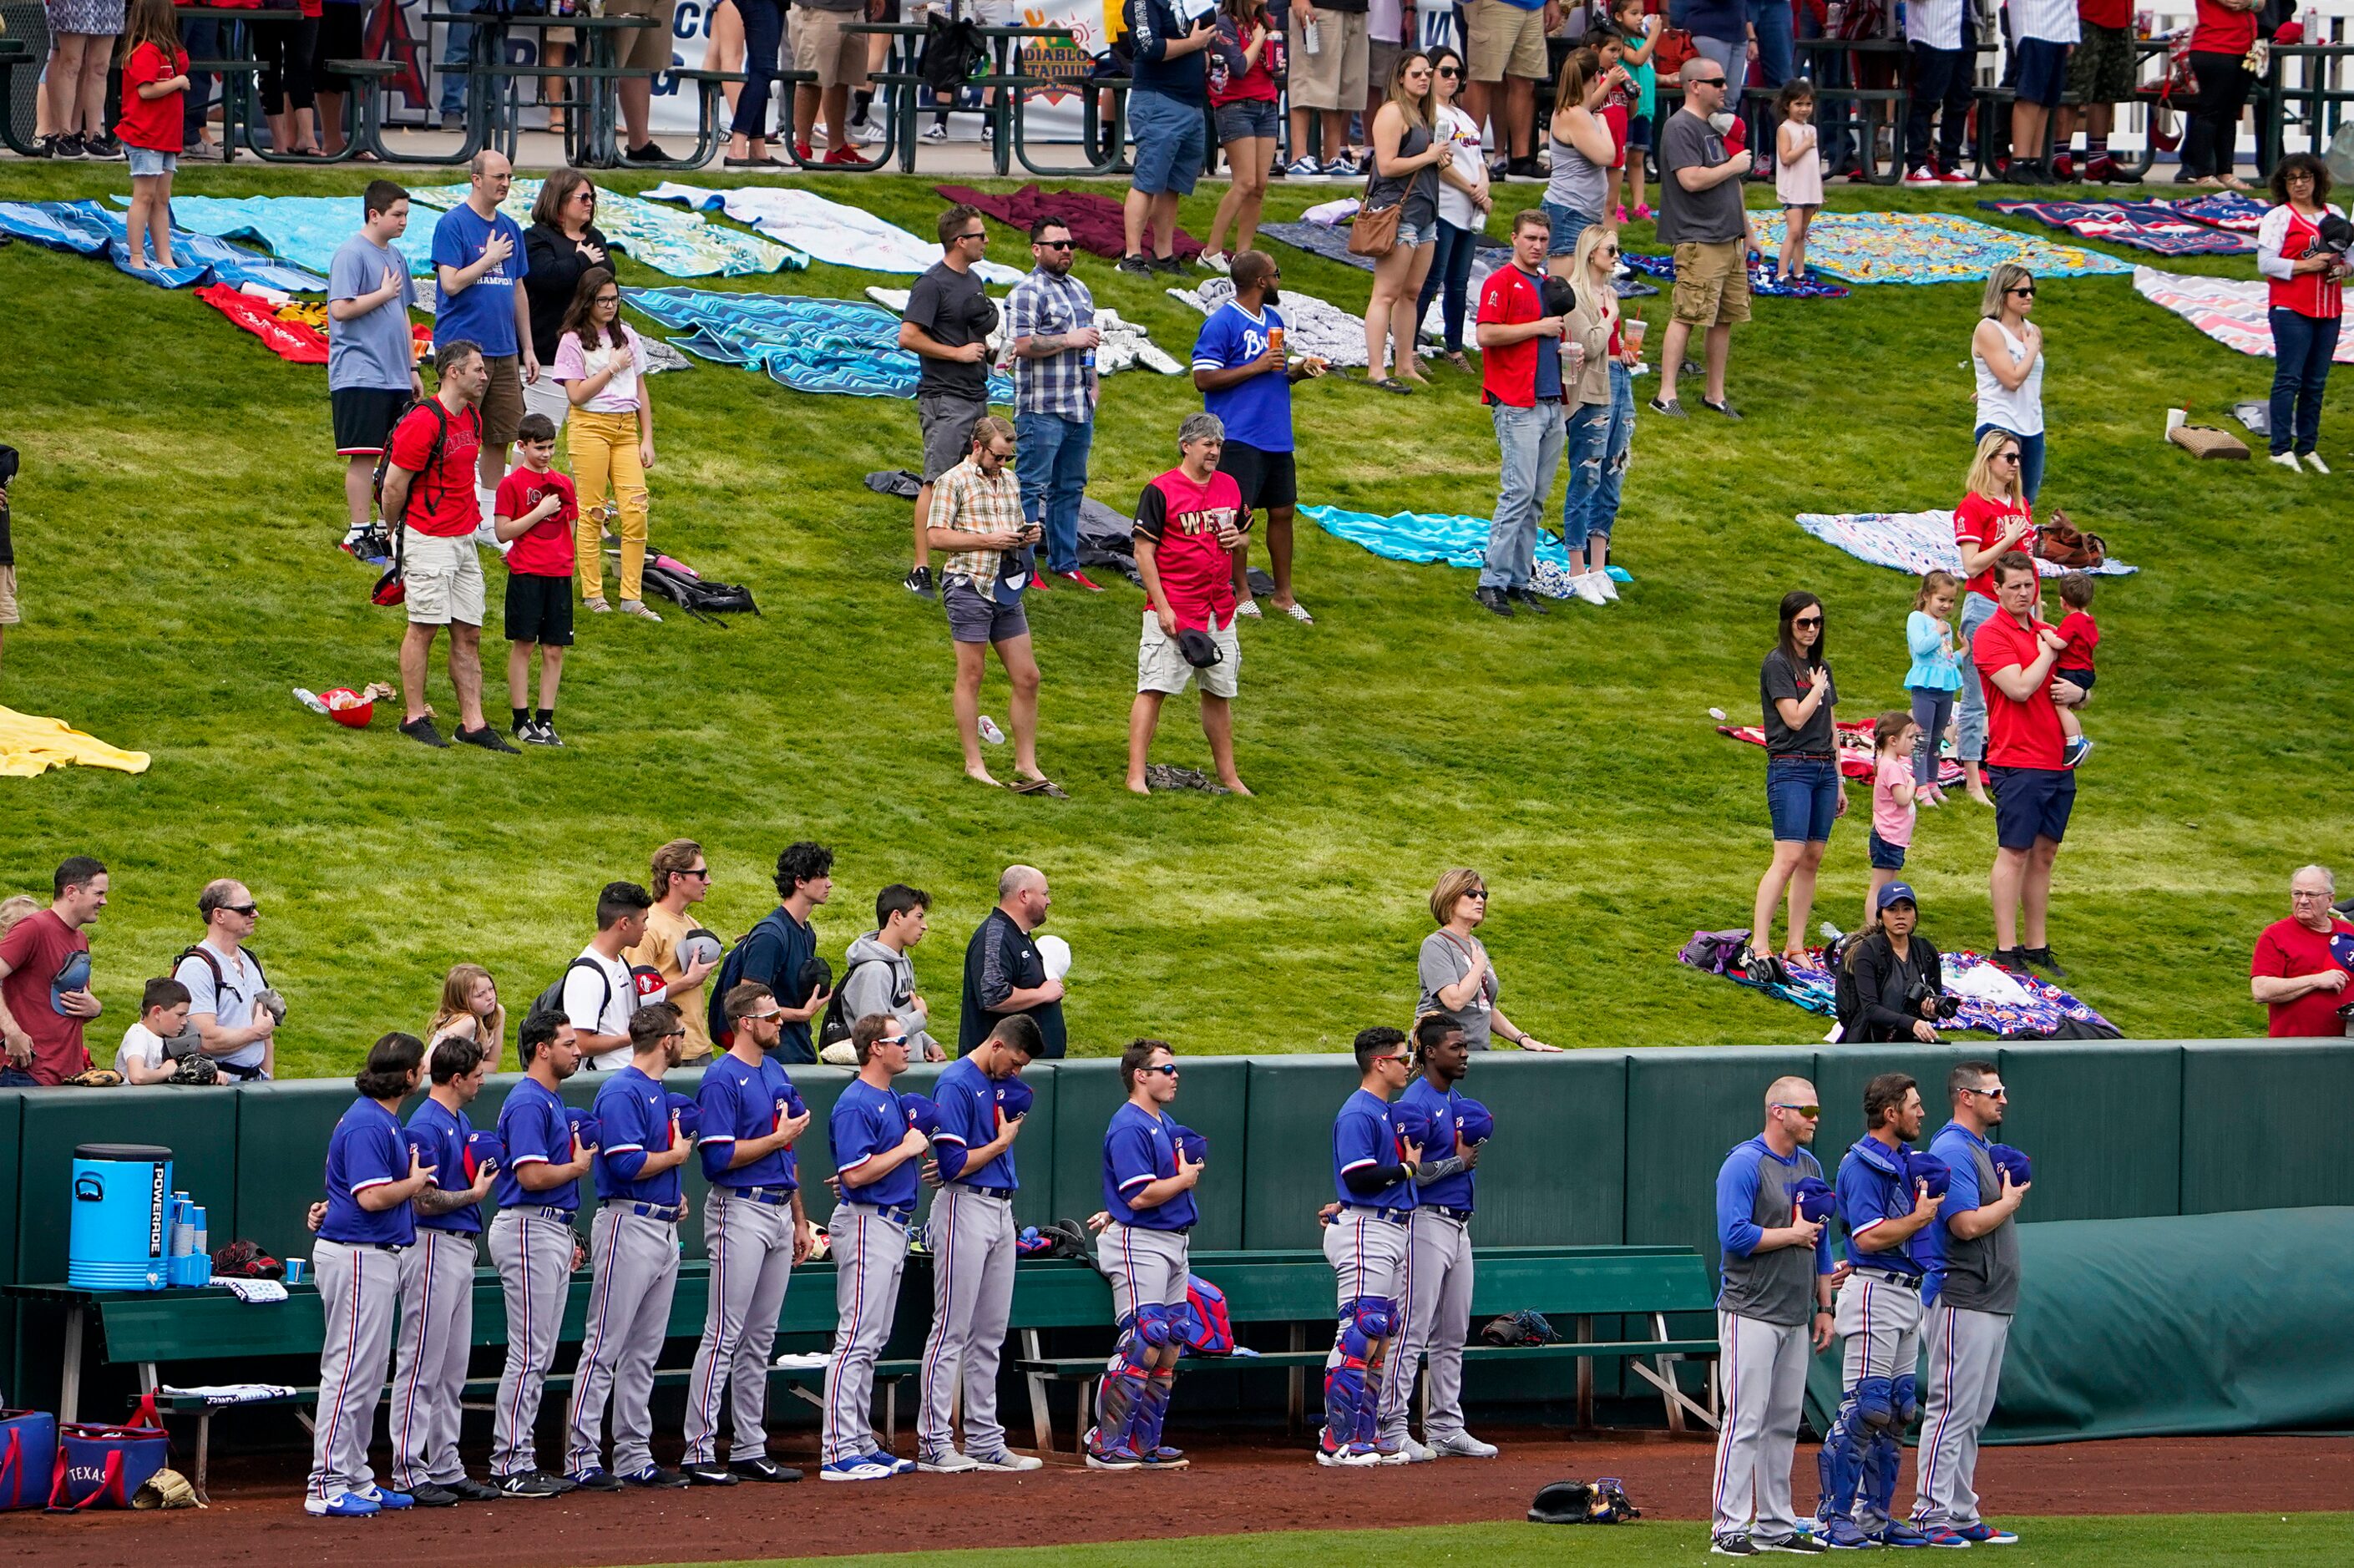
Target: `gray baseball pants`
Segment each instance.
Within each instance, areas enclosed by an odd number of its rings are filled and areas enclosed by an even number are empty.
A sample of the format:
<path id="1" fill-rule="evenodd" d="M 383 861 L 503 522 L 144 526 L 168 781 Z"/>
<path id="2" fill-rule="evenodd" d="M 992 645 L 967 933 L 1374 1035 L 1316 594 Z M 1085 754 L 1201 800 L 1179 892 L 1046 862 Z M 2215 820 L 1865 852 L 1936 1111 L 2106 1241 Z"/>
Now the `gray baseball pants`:
<path id="1" fill-rule="evenodd" d="M 1920 1362 L 1922 1308 L 1919 1293 L 1859 1269 L 1841 1285 L 1836 1304 L 1835 1327 L 1842 1340 L 1842 1388 L 1850 1395 L 1865 1378 L 1896 1379 L 1914 1375 Z M 1866 1486 L 1858 1490 L 1855 1520 L 1866 1533 L 1878 1535 L 1889 1522 Z"/>
<path id="2" fill-rule="evenodd" d="M 1797 1532 L 1792 1500 L 1792 1463 L 1810 1354 L 1808 1325 L 1773 1324 L 1720 1310 L 1721 1380 L 1725 1402 L 1714 1462 L 1712 1534 L 1718 1537 L 1754 1533 L 1760 1541 L 1781 1541 Z"/>
<path id="3" fill-rule="evenodd" d="M 471 1353 L 473 1278 L 477 1253 L 475 1234 L 419 1227 L 415 1244 L 399 1255 L 400 1318 L 389 1425 L 396 1486 L 405 1492 L 427 1483 L 448 1485 L 465 1476 L 458 1450 L 461 1398 Z"/>
<path id="4" fill-rule="evenodd" d="M 765 1457 L 769 1361 L 789 1286 L 793 1259 L 794 1220 L 790 1202 L 770 1204 L 726 1195 L 726 1189 L 714 1187 L 705 1202 L 704 1218 L 710 1272 L 709 1301 L 702 1340 L 695 1361 L 684 1428 L 685 1464 L 711 1464 L 716 1452 L 716 1432 L 723 1402 L 731 1406 L 731 1459 L 745 1460 Z"/>
<path id="5" fill-rule="evenodd" d="M 882 1448 L 872 1428 L 872 1405 L 875 1361 L 891 1331 L 907 1245 L 906 1215 L 874 1205 L 845 1200 L 835 1206 L 828 1226 L 837 1271 L 837 1325 L 834 1351 L 825 1380 L 822 1455 L 825 1463 L 861 1458 Z"/>
<path id="6" fill-rule="evenodd" d="M 391 1352 L 395 1313 L 399 1295 L 399 1255 L 397 1248 L 315 1239 L 312 1260 L 326 1320 L 314 1427 L 314 1457 L 308 1481 L 308 1497 L 330 1501 L 349 1492 L 370 1492 L 376 1485 L 367 1454 L 376 1405 Z"/>
<path id="7" fill-rule="evenodd" d="M 499 1210 L 489 1229 L 489 1252 L 501 1276 L 509 1345 L 499 1387 L 491 1464 L 493 1478 L 528 1472 L 536 1469 L 535 1432 L 546 1379 L 557 1348 L 568 1294 L 576 1237 L 570 1211 L 528 1204 Z"/>
<path id="8" fill-rule="evenodd" d="M 1921 1529 L 1968 1527 L 1980 1521 L 1974 1481 L 1980 1436 L 1993 1411 L 2011 1317 L 1939 1305 L 1928 1309 L 1929 1356 L 1913 1522 Z"/>
<path id="9" fill-rule="evenodd" d="M 634 1213 L 635 1204 L 619 1201 L 602 1203 L 592 1222 L 590 1247 L 594 1280 L 584 1343 L 576 1372 L 567 1452 L 567 1471 L 575 1476 L 598 1469 L 609 1394 L 611 1402 L 613 1474 L 633 1476 L 652 1467 L 650 1408 L 655 1363 L 664 1342 L 680 1258 L 676 1223 Z"/>
<path id="10" fill-rule="evenodd" d="M 925 1456 L 943 1456 L 953 1448 L 952 1414 L 961 1377 L 964 1430 L 969 1452 L 991 1456 L 1007 1446 L 997 1412 L 997 1387 L 1001 1353 L 1009 1325 L 1016 1255 L 1016 1234 L 1010 1200 L 989 1196 L 952 1183 L 942 1188 L 932 1207 L 930 1234 L 934 1249 L 934 1316 L 921 1366 L 918 1451 Z"/>
<path id="11" fill-rule="evenodd" d="M 1474 1276 L 1473 1249 L 1467 1220 L 1428 1209 L 1418 1209 L 1414 1215 L 1400 1292 L 1405 1312 L 1405 1325 L 1394 1344 L 1383 1392 L 1378 1435 L 1384 1443 L 1394 1443 L 1406 1436 L 1418 1368 L 1426 1361 L 1429 1369 L 1429 1394 L 1423 1421 L 1426 1441 L 1462 1432 L 1462 1350 L 1468 1335 Z"/>

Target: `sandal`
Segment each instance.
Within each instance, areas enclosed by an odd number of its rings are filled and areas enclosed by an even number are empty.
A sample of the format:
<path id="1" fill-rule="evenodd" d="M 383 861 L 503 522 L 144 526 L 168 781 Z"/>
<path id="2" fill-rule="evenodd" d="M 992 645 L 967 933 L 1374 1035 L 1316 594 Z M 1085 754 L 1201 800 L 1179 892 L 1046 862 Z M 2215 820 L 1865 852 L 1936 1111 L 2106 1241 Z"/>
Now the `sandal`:
<path id="1" fill-rule="evenodd" d="M 1244 599 L 1238 602 L 1235 611 L 1236 617 L 1246 617 L 1252 619 L 1262 619 L 1262 613 L 1254 599 Z"/>
<path id="2" fill-rule="evenodd" d="M 1288 617 L 1304 625 L 1314 625 L 1313 618 L 1303 605 L 1295 602 L 1289 605 L 1281 607 Z"/>
<path id="3" fill-rule="evenodd" d="M 1040 778 L 1019 778 L 1008 787 L 1016 795 L 1044 795 L 1055 799 L 1069 799 L 1067 792 L 1049 779 Z"/>
<path id="4" fill-rule="evenodd" d="M 1364 384 L 1373 388 L 1401 395 L 1412 395 L 1414 389 L 1405 382 L 1393 376 L 1375 379 L 1368 376 Z"/>

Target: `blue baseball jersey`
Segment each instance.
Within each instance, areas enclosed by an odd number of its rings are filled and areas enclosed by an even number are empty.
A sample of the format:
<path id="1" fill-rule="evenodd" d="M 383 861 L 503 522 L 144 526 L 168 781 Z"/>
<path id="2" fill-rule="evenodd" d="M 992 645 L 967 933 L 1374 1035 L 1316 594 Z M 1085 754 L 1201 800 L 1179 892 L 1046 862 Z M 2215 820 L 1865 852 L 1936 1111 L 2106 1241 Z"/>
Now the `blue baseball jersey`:
<path id="1" fill-rule="evenodd" d="M 1821 1168 L 1809 1150 L 1799 1147 L 1787 1156 L 1778 1155 L 1758 1136 L 1734 1147 L 1721 1168 L 1716 1186 L 1718 1237 L 1723 1253 L 1719 1308 L 1764 1322 L 1789 1326 L 1808 1323 L 1816 1307 L 1815 1277 L 1834 1271 L 1829 1224 L 1823 1227 L 1810 1255 L 1793 1246 L 1758 1253 L 1764 1231 L 1791 1225 L 1796 1208 L 1793 1189 L 1805 1178 L 1822 1179 Z"/>
<path id="2" fill-rule="evenodd" d="M 1370 1195 L 1360 1195 L 1352 1191 L 1346 1179 L 1348 1172 L 1363 1168 L 1402 1164 L 1405 1156 L 1386 1100 L 1361 1087 L 1348 1097 L 1335 1119 L 1332 1136 L 1334 1181 L 1337 1198 L 1343 1206 L 1408 1209 L 1417 1204 L 1411 1175 Z"/>
<path id="3" fill-rule="evenodd" d="M 941 1127 L 935 1144 L 948 1146 L 938 1150 L 942 1178 L 970 1185 L 1008 1189 L 1019 1187 L 1012 1148 L 978 1168 L 963 1165 L 963 1155 L 993 1140 L 998 1136 L 996 1085 L 968 1055 L 949 1065 L 938 1079 L 933 1097 L 940 1111 Z"/>
<path id="4" fill-rule="evenodd" d="M 1916 1199 L 1911 1183 L 1898 1168 L 1905 1155 L 1902 1146 L 1894 1150 L 1869 1135 L 1853 1145 L 1840 1165 L 1836 1183 L 1839 1216 L 1849 1237 L 1847 1251 L 1850 1263 L 1919 1278 L 1926 1270 L 1918 1254 L 1934 1224 L 1895 1248 L 1873 1251 L 1855 1245 L 1855 1239 L 1885 1222 L 1910 1216 Z"/>
<path id="5" fill-rule="evenodd" d="M 326 1213 L 318 1234 L 329 1241 L 406 1246 L 414 1243 L 413 1205 L 405 1202 L 384 1211 L 369 1212 L 357 1203 L 356 1193 L 408 1178 L 411 1163 L 410 1148 L 398 1116 L 372 1099 L 360 1098 L 346 1111 L 332 1132 L 325 1166 Z"/>
<path id="6" fill-rule="evenodd" d="M 601 1128 L 600 1147 L 592 1162 L 597 1196 L 673 1207 L 681 1197 L 681 1168 L 674 1166 L 649 1176 L 643 1171 L 648 1155 L 671 1150 L 674 1135 L 667 1095 L 662 1084 L 631 1065 L 607 1076 L 599 1087 L 592 1107 Z"/>
<path id="7" fill-rule="evenodd" d="M 497 1207 L 542 1206 L 575 1212 L 578 1204 L 578 1183 L 577 1179 L 543 1192 L 525 1191 L 515 1179 L 517 1171 L 528 1163 L 567 1164 L 572 1158 L 572 1137 L 566 1107 L 558 1095 L 527 1075 L 508 1096 L 498 1117 L 497 1131 L 508 1160 L 493 1182 L 493 1200 Z"/>
<path id="8" fill-rule="evenodd" d="M 863 1079 L 854 1079 L 836 1102 L 829 1118 L 829 1132 L 838 1171 L 847 1173 L 901 1145 L 910 1127 L 896 1090 L 875 1087 Z M 843 1199 L 889 1208 L 912 1205 L 917 1196 L 921 1161 L 913 1159 L 904 1161 L 875 1181 L 856 1187 L 843 1181 Z"/>
<path id="9" fill-rule="evenodd" d="M 1432 1086 L 1427 1077 L 1417 1077 L 1399 1098 L 1398 1109 L 1417 1111 L 1429 1121 L 1433 1132 L 1423 1149 L 1426 1160 L 1442 1160 L 1456 1155 L 1458 1117 L 1460 1096 L 1452 1086 L 1443 1091 Z M 1417 1203 L 1463 1210 L 1475 1208 L 1475 1171 L 1467 1170 L 1416 1188 Z"/>
<path id="10" fill-rule="evenodd" d="M 768 1056 L 751 1067 L 729 1052 L 718 1054 L 706 1068 L 697 1094 L 701 1130 L 699 1146 L 704 1173 L 713 1184 L 730 1188 L 797 1187 L 797 1157 L 791 1149 L 782 1149 L 730 1170 L 737 1140 L 769 1137 L 782 1122 L 803 1113 L 806 1107 L 781 1065 Z"/>
<path id="11" fill-rule="evenodd" d="M 464 1149 L 472 1128 L 464 1112 L 449 1109 L 429 1096 L 409 1118 L 407 1139 L 423 1150 L 426 1161 L 436 1168 L 436 1184 L 445 1190 L 461 1190 L 471 1184 L 464 1173 Z M 447 1213 L 415 1218 L 417 1228 L 479 1234 L 482 1227 L 479 1204 L 468 1204 Z"/>
<path id="12" fill-rule="evenodd" d="M 1226 440 L 1274 453 L 1294 450 L 1290 383 L 1285 367 L 1281 365 L 1225 388 L 1204 393 L 1204 408 L 1223 420 Z M 1268 348 L 1271 332 L 1283 330 L 1286 323 L 1278 308 L 1265 304 L 1256 317 L 1229 299 L 1207 318 L 1198 334 L 1192 356 L 1193 368 L 1216 370 L 1238 366 L 1257 360 Z"/>
<path id="13" fill-rule="evenodd" d="M 1173 1231 L 1191 1227 L 1198 1219 L 1193 1192 L 1188 1189 L 1160 1204 L 1142 1209 L 1132 1208 L 1129 1200 L 1155 1181 L 1177 1175 L 1177 1153 L 1172 1121 L 1162 1113 L 1142 1110 L 1132 1101 L 1125 1103 L 1111 1117 L 1105 1138 L 1102 1188 L 1105 1203 L 1115 1221 L 1140 1228 Z"/>

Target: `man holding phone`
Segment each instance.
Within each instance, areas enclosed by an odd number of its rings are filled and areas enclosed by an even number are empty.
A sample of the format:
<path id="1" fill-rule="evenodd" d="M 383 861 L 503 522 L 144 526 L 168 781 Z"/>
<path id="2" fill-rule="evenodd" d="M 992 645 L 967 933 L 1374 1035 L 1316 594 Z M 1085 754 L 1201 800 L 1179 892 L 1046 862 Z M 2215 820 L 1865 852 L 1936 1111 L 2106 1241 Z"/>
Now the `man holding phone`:
<path id="1" fill-rule="evenodd" d="M 994 647 L 1012 687 L 1010 709 L 1017 777 L 1009 786 L 1018 794 L 1066 794 L 1039 770 L 1035 756 L 1039 676 L 1021 595 L 1034 569 L 1033 547 L 1043 535 L 1042 526 L 1023 516 L 1018 482 L 1011 467 L 1015 449 L 1014 427 L 1001 416 L 984 415 L 974 423 L 969 456 L 938 477 L 927 529 L 927 546 L 952 552 L 943 565 L 940 594 L 958 656 L 953 706 L 968 777 L 993 788 L 1000 784 L 987 770 L 980 752 L 980 695 L 989 650 Z"/>

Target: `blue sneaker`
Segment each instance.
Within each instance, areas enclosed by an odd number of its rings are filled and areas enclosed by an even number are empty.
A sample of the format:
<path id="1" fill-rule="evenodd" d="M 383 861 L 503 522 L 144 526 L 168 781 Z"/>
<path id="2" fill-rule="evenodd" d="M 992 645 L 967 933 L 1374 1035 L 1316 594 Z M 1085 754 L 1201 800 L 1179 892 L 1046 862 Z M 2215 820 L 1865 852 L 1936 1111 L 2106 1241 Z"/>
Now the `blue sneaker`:
<path id="1" fill-rule="evenodd" d="M 1957 1530 L 1958 1534 L 1976 1544 L 2002 1545 L 2017 1543 L 2019 1536 L 1983 1521 Z"/>
<path id="2" fill-rule="evenodd" d="M 367 1492 L 359 1495 L 373 1502 L 382 1510 L 397 1510 L 411 1509 L 415 1503 L 413 1498 L 408 1494 L 372 1487 Z"/>
<path id="3" fill-rule="evenodd" d="M 1925 1531 L 1925 1544 L 1931 1548 L 1967 1549 L 1975 1543 L 1970 1539 L 1954 1529 L 1944 1527 L 1932 1527 Z"/>
<path id="4" fill-rule="evenodd" d="M 896 1472 L 890 1467 L 864 1457 L 852 1457 L 825 1463 L 819 1470 L 819 1480 L 826 1482 L 854 1482 L 875 1481 L 890 1478 Z"/>
<path id="5" fill-rule="evenodd" d="M 360 1494 L 347 1492 L 332 1499 L 306 1498 L 304 1505 L 305 1511 L 313 1516 L 334 1518 L 359 1518 L 372 1516 L 380 1510 L 379 1502 Z"/>
<path id="6" fill-rule="evenodd" d="M 899 1458 L 887 1453 L 877 1451 L 865 1456 L 866 1462 L 884 1467 L 893 1475 L 914 1473 L 917 1467 L 916 1461 Z"/>
<path id="7" fill-rule="evenodd" d="M 1829 1548 L 1836 1550 L 1854 1550 L 1877 1548 L 1879 1542 L 1861 1529 L 1852 1520 L 1845 1517 L 1835 1517 L 1826 1521 L 1819 1521 L 1812 1533 Z"/>
<path id="8" fill-rule="evenodd" d="M 1928 1543 L 1926 1536 L 1905 1521 L 1893 1520 L 1879 1533 L 1877 1538 L 1884 1547 L 1908 1549 L 1925 1547 Z"/>

